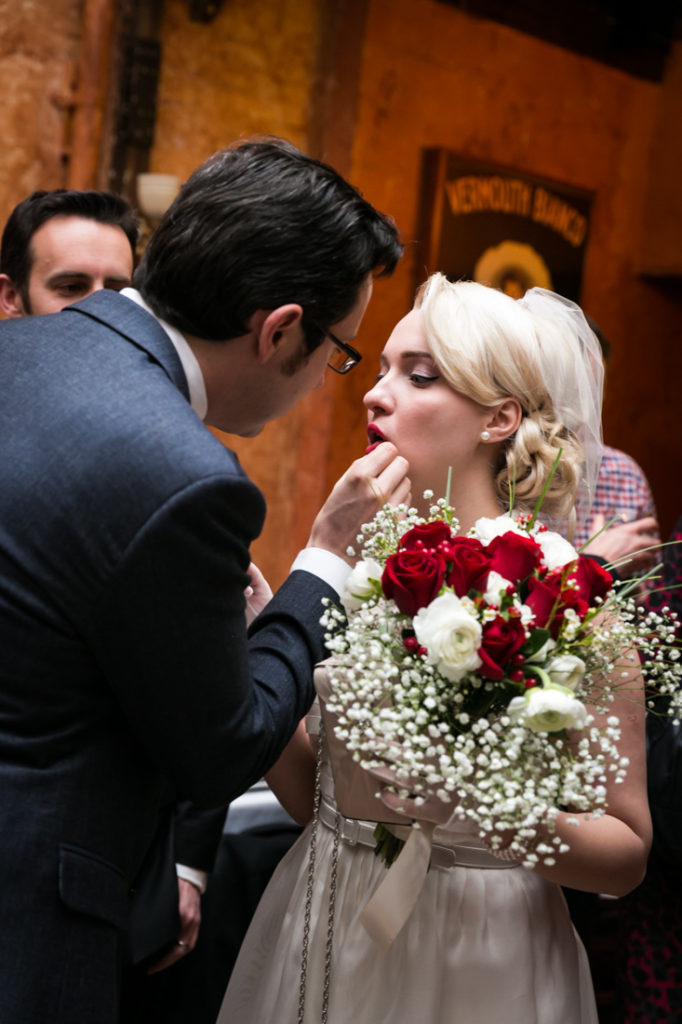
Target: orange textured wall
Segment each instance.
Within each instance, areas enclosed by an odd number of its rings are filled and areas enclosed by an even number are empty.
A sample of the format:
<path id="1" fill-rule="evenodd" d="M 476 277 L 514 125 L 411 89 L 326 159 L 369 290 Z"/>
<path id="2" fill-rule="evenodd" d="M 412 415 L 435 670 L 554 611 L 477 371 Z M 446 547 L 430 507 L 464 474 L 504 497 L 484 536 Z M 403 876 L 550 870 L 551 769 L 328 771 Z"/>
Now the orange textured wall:
<path id="1" fill-rule="evenodd" d="M 679 457 L 677 399 L 680 375 L 680 281 L 664 284 L 638 276 L 640 238 L 647 221 L 651 145 L 666 129 L 659 124 L 671 87 L 645 82 L 494 23 L 475 18 L 430 0 L 261 0 L 230 0 L 210 26 L 190 22 L 184 0 L 167 0 L 162 34 L 163 56 L 156 135 L 150 168 L 187 175 L 202 158 L 231 140 L 261 131 L 285 135 L 304 148 L 314 144 L 344 170 L 374 204 L 394 216 L 406 240 L 406 257 L 392 281 L 379 281 L 358 342 L 367 354 L 362 366 L 346 379 L 329 381 L 325 389 L 254 440 L 228 439 L 268 498 L 272 515 L 254 554 L 276 583 L 281 579 L 324 494 L 347 464 L 364 449 L 364 412 L 360 401 L 374 374 L 378 353 L 393 324 L 409 308 L 416 278 L 421 155 L 424 147 L 439 147 L 589 190 L 594 196 L 583 282 L 583 304 L 612 340 L 613 354 L 604 416 L 606 440 L 629 451 L 646 469 L 658 501 L 664 530 L 669 529 L 682 501 L 671 468 Z M 336 20 L 332 37 L 322 35 L 333 8 Z M 318 49 L 328 78 L 315 79 Z M 324 108 L 330 89 L 335 89 L 334 104 Z M 359 69 L 352 82 L 348 81 L 348 67 Z M 682 59 L 679 49 L 673 57 L 673 70 Z"/>
<path id="2" fill-rule="evenodd" d="M 351 177 L 380 208 L 392 214 L 403 231 L 408 253 L 393 281 L 379 284 L 361 335 L 365 351 L 377 354 L 392 325 L 409 308 L 417 275 L 418 207 L 421 153 L 424 147 L 445 147 L 467 157 L 504 165 L 591 191 L 594 197 L 584 273 L 582 303 L 612 341 L 613 352 L 604 417 L 606 441 L 633 454 L 649 475 L 666 532 L 682 509 L 682 497 L 676 471 L 680 455 L 680 282 L 656 283 L 637 276 L 640 240 L 649 188 L 649 156 L 667 86 L 648 83 L 491 22 L 475 18 L 430 0 L 370 0 L 365 34 Z M 358 403 L 377 366 L 371 354 L 348 382 L 340 414 L 343 425 L 331 440 L 328 480 L 332 480 L 347 462 L 348 452 L 361 450 L 364 418 Z M 679 48 L 672 60 L 682 60 Z"/>
<path id="3" fill-rule="evenodd" d="M 50 189 L 63 186 L 66 180 L 65 159 L 68 145 L 69 108 L 73 100 L 80 41 L 82 0 L 0 0 L 0 93 L 3 99 L 3 140 L 0 161 L 0 224 L 4 222 L 14 206 L 33 190 L 40 188 Z"/>
<path id="4" fill-rule="evenodd" d="M 231 140 L 260 132 L 280 134 L 338 165 L 373 203 L 395 216 L 407 244 L 407 255 L 393 280 L 379 282 L 359 340 L 366 361 L 348 378 L 329 381 L 327 387 L 253 441 L 232 440 L 249 472 L 262 485 L 272 510 L 268 527 L 254 552 L 275 582 L 281 579 L 327 488 L 364 445 L 364 414 L 360 401 L 375 372 L 376 357 L 392 325 L 409 307 L 416 275 L 421 150 L 434 145 L 590 190 L 594 195 L 582 301 L 612 340 L 613 352 L 605 411 L 606 440 L 631 452 L 646 469 L 657 498 L 664 530 L 669 529 L 682 504 L 676 469 L 679 462 L 680 319 L 682 278 L 639 277 L 643 248 L 650 268 L 663 248 L 657 234 L 666 227 L 667 246 L 680 239 L 679 205 L 662 209 L 658 181 L 675 182 L 679 160 L 663 165 L 667 154 L 679 152 L 679 114 L 682 109 L 682 46 L 675 47 L 664 83 L 649 83 L 429 0 L 229 0 L 210 26 L 189 21 L 187 0 L 165 0 L 162 30 L 162 61 L 156 134 L 150 169 L 188 175 L 200 160 Z M 75 96 L 83 0 L 0 0 L 0 84 L 3 96 L 3 153 L 0 162 L 0 217 L 34 188 L 65 184 L 71 107 Z"/>
<path id="5" fill-rule="evenodd" d="M 223 5 L 214 21 L 208 24 L 190 21 L 187 0 L 165 0 L 162 33 L 162 65 L 158 97 L 156 130 L 150 169 L 187 176 L 201 159 L 237 139 L 261 132 L 282 135 L 304 147 L 307 141 L 310 81 L 315 66 L 320 0 L 231 0 Z"/>

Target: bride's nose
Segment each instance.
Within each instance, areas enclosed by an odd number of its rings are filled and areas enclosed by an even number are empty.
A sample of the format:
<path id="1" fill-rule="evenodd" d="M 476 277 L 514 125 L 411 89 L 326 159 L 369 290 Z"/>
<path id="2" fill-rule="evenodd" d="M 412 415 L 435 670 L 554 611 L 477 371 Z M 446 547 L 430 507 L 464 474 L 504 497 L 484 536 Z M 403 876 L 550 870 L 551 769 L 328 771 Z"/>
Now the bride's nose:
<path id="1" fill-rule="evenodd" d="M 383 377 L 376 381 L 373 387 L 364 395 L 363 404 L 368 411 L 373 412 L 377 410 L 382 411 L 388 411 L 391 405 L 391 401 L 390 392 L 384 382 Z"/>

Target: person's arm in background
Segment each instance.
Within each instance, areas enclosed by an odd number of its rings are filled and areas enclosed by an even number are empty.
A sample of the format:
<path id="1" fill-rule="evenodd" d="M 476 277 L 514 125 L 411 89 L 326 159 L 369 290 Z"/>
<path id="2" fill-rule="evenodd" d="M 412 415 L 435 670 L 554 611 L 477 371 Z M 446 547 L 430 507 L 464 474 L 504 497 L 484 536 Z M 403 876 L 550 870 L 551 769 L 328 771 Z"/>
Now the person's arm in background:
<path id="1" fill-rule="evenodd" d="M 614 564 L 619 577 L 627 578 L 645 573 L 657 562 L 659 553 L 657 547 L 660 543 L 659 528 L 656 519 L 650 516 L 615 525 L 604 530 L 605 518 L 602 514 L 598 514 L 591 520 L 591 535 L 595 537 L 583 549 L 584 554 L 596 556 L 604 560 L 607 565 Z"/>
<path id="2" fill-rule="evenodd" d="M 589 525 L 588 537 L 593 538 L 583 549 L 584 553 L 602 559 L 608 566 L 615 563 L 615 572 L 621 580 L 639 576 L 648 571 L 661 559 L 657 547 L 661 540 L 653 495 L 644 472 L 631 456 L 619 450 L 606 447 L 604 453 L 604 458 L 600 471 L 595 500 L 596 512 Z M 603 529 L 615 515 L 617 519 L 610 527 Z"/>

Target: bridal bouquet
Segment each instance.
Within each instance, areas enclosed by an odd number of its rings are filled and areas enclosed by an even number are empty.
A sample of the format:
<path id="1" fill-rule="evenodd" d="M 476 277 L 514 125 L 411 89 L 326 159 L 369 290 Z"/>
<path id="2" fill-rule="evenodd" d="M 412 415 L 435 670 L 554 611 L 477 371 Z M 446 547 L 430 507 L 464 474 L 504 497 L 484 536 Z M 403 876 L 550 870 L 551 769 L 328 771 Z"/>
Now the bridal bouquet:
<path id="1" fill-rule="evenodd" d="M 531 516 L 480 518 L 467 536 L 459 536 L 454 512 L 444 499 L 433 505 L 426 521 L 413 510 L 384 508 L 362 531 L 362 556 L 351 573 L 343 599 L 344 611 L 328 603 L 323 617 L 330 654 L 327 708 L 334 716 L 334 734 L 362 769 L 392 766 L 400 796 L 436 797 L 456 805 L 455 814 L 470 822 L 492 851 L 500 850 L 527 865 L 554 863 L 555 854 L 568 848 L 552 828 L 560 808 L 596 816 L 606 809 L 606 780 L 623 781 L 628 761 L 618 753 L 619 723 L 611 708 L 617 687 L 636 692 L 642 658 L 648 688 L 671 695 L 671 712 L 677 717 L 682 707 L 682 674 L 673 623 L 663 615 L 643 612 L 614 588 L 610 574 Z M 380 825 L 378 839 L 389 838 Z"/>

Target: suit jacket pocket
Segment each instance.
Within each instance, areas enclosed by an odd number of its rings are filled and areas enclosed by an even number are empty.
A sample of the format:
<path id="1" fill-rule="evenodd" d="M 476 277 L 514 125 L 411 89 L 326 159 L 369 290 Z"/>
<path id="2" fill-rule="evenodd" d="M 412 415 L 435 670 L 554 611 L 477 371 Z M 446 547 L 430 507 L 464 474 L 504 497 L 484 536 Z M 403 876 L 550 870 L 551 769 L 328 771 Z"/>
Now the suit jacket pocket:
<path id="1" fill-rule="evenodd" d="M 128 888 L 125 876 L 118 867 L 85 849 L 62 842 L 60 846 L 59 869 L 59 890 L 62 901 L 69 909 L 104 920 L 120 929 L 126 928 L 128 921 Z"/>

